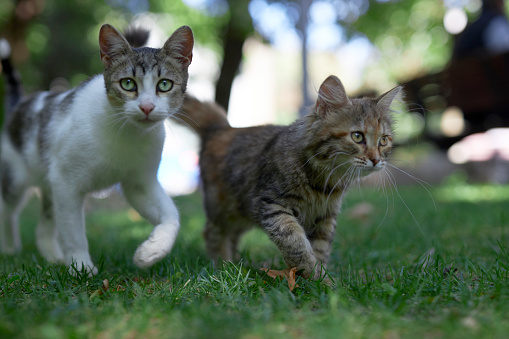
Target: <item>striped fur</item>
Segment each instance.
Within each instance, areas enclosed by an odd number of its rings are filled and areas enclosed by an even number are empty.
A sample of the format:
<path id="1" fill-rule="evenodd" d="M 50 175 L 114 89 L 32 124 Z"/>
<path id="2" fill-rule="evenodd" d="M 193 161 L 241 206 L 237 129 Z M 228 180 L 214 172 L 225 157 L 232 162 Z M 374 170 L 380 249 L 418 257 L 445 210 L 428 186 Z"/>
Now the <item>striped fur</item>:
<path id="1" fill-rule="evenodd" d="M 165 256 L 171 249 L 179 229 L 178 213 L 171 199 L 165 194 L 156 177 L 164 139 L 164 120 L 180 111 L 188 79 L 188 67 L 192 57 L 193 38 L 191 29 L 185 26 L 178 29 L 167 41 L 162 49 L 135 48 L 111 25 L 102 25 L 99 38 L 104 74 L 93 77 L 73 89 L 62 93 L 42 92 L 22 98 L 9 115 L 2 129 L 0 173 L 1 178 L 0 221 L 0 252 L 13 253 L 21 250 L 21 240 L 19 234 L 18 217 L 26 190 L 33 185 L 40 188 L 42 200 L 41 216 L 36 230 L 38 249 L 47 260 L 69 264 L 76 263 L 79 269 L 86 269 L 93 273 L 97 272 L 88 251 L 83 212 L 83 199 L 87 193 L 120 183 L 127 199 L 137 211 L 156 226 L 150 238 L 138 247 L 134 257 L 135 264 L 141 267 L 149 266 Z M 145 34 L 138 35 L 137 44 L 141 44 Z M 13 77 L 7 74 L 8 81 L 12 82 Z"/>
<path id="2" fill-rule="evenodd" d="M 277 126 L 271 125 L 246 128 L 231 128 L 227 122 L 225 112 L 216 104 L 202 103 L 193 98 L 186 97 L 180 118 L 200 135 L 202 142 L 200 166 L 204 192 L 204 203 L 207 216 L 205 235 L 209 255 L 214 259 L 233 260 L 240 236 L 253 225 L 259 225 L 279 248 L 287 265 L 299 269 L 304 277 L 320 278 L 328 261 L 342 199 L 349 186 L 361 177 L 384 168 L 386 159 L 390 155 L 392 139 L 392 125 L 390 105 L 402 89 L 398 87 L 376 99 L 367 98 L 349 99 L 338 77 L 329 76 L 320 87 L 318 100 L 312 111 L 305 117 L 288 126 Z M 362 133 L 363 140 L 355 139 L 354 133 Z"/>

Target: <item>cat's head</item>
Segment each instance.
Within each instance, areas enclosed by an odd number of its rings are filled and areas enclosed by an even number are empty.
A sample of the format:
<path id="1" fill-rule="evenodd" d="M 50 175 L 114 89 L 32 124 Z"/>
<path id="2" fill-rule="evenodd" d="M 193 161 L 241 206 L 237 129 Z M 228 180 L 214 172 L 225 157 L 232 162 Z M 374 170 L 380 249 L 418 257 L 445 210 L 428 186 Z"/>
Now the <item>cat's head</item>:
<path id="1" fill-rule="evenodd" d="M 349 168 L 356 169 L 358 174 L 365 175 L 383 169 L 386 165 L 386 159 L 390 155 L 393 141 L 392 122 L 392 111 L 390 107 L 394 100 L 402 95 L 401 87 L 395 88 L 377 98 L 349 98 L 340 80 L 335 76 L 329 76 L 322 84 L 319 90 L 318 98 L 312 112 L 307 116 L 308 124 L 308 136 L 313 132 L 312 152 L 316 155 L 317 161 L 332 163 L 336 166 L 344 166 L 339 172 L 344 172 Z"/>
<path id="2" fill-rule="evenodd" d="M 137 48 L 130 46 L 126 39 L 111 25 L 106 24 L 101 27 L 99 38 L 101 58 L 104 65 L 104 77 L 107 95 L 110 102 L 115 108 L 116 114 L 121 114 L 123 119 L 139 127 L 148 128 L 153 126 L 178 112 L 183 102 L 188 79 L 188 67 L 192 59 L 192 51 L 194 42 L 192 30 L 186 26 L 178 28 L 165 43 L 163 47 L 159 49 L 145 47 Z"/>

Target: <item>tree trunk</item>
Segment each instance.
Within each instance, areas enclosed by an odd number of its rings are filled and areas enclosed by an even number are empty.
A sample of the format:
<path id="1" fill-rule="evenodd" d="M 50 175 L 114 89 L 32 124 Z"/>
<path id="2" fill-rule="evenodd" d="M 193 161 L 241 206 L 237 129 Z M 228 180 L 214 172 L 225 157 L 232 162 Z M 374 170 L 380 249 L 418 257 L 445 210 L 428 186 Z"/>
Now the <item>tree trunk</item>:
<path id="1" fill-rule="evenodd" d="M 243 45 L 246 39 L 238 36 L 234 33 L 232 33 L 232 26 L 230 21 L 224 40 L 224 55 L 219 77 L 216 84 L 216 88 L 215 101 L 228 111 L 229 102 L 230 98 L 232 85 L 235 77 L 237 75 L 242 58 Z"/>
<path id="2" fill-rule="evenodd" d="M 302 105 L 299 111 L 299 116 L 302 117 L 307 114 L 308 107 L 312 105 L 312 102 L 309 94 L 308 87 L 309 78 L 308 75 L 308 59 L 307 36 L 308 20 L 309 10 L 313 0 L 299 0 L 301 8 L 301 15 L 297 24 L 297 28 L 301 33 L 302 40 L 301 57 L 302 81 L 301 89 L 302 91 Z"/>
<path id="3" fill-rule="evenodd" d="M 230 19 L 225 29 L 224 43 L 223 47 L 224 55 L 219 78 L 216 84 L 216 90 L 215 101 L 222 106 L 228 111 L 229 102 L 230 98 L 232 85 L 235 77 L 237 75 L 242 58 L 243 47 L 244 43 L 248 36 L 254 32 L 254 28 L 250 14 L 248 11 L 249 0 L 229 0 L 230 14 Z"/>

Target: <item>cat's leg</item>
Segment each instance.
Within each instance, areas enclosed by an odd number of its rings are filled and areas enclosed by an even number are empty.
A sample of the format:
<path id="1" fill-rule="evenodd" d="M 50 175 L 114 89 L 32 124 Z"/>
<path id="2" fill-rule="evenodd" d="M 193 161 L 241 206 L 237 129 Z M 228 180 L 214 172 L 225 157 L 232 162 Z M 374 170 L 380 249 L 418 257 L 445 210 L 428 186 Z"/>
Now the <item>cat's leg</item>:
<path id="1" fill-rule="evenodd" d="M 314 255 L 318 262 L 319 268 L 326 268 L 329 258 L 331 250 L 332 240 L 333 242 L 337 221 L 336 215 L 332 216 L 327 216 L 323 218 L 318 218 L 316 221 L 316 226 L 312 232 L 308 236 L 312 246 Z M 324 273 L 322 269 L 321 276 L 323 276 L 325 272 Z"/>
<path id="2" fill-rule="evenodd" d="M 217 225 L 219 224 L 211 221 L 212 220 L 207 220 L 205 227 L 204 235 L 206 240 L 207 252 L 210 258 L 213 260 L 214 264 L 217 264 L 218 260 L 231 261 L 233 260 L 233 249 L 231 237 L 223 233 L 225 232 Z"/>
<path id="3" fill-rule="evenodd" d="M 137 249 L 134 256 L 134 263 L 141 268 L 148 267 L 160 260 L 170 252 L 176 239 L 180 227 L 178 211 L 170 197 L 166 194 L 154 175 L 154 179 L 149 179 L 144 182 L 140 181 L 130 180 L 122 183 L 124 194 L 129 203 L 145 218 L 151 222 L 155 227 L 148 239 L 143 242 Z"/>
<path id="4" fill-rule="evenodd" d="M 52 181 L 52 189 L 54 220 L 59 242 L 63 253 L 64 263 L 69 266 L 75 265 L 76 269 L 81 272 L 85 270 L 92 274 L 97 274 L 98 270 L 94 265 L 91 259 L 88 248 L 88 242 L 86 236 L 83 206 L 83 201 L 84 197 L 82 193 L 76 191 L 73 184 L 61 176 L 57 182 Z M 74 270 L 71 266 L 70 273 L 75 274 Z"/>
<path id="5" fill-rule="evenodd" d="M 230 246 L 233 260 L 238 261 L 240 260 L 240 254 L 238 248 L 238 246 L 240 239 L 244 232 L 242 231 L 237 231 L 231 235 L 230 242 Z"/>
<path id="6" fill-rule="evenodd" d="M 294 267 L 298 270 L 303 270 L 302 276 L 306 278 L 310 277 L 316 279 L 320 278 L 320 268 L 314 255 L 311 244 L 306 236 L 304 229 L 290 211 L 288 211 L 280 205 L 273 204 L 267 206 L 262 213 L 262 226 L 265 231 L 280 250 L 284 260 L 290 269 Z"/>
<path id="7" fill-rule="evenodd" d="M 7 201 L 2 200 L 0 203 L 0 212 L 1 216 L 0 221 L 0 253 L 13 254 L 20 252 L 22 248 L 21 238 L 19 228 L 19 214 L 23 207 L 24 198 L 24 194 L 20 194 L 20 197 L 10 197 Z"/>
<path id="8" fill-rule="evenodd" d="M 58 240 L 58 234 L 54 220 L 54 216 L 53 205 L 50 192 L 49 194 L 47 190 L 41 190 L 41 214 L 40 219 L 36 228 L 36 243 L 40 253 L 44 258 L 50 262 L 64 262 L 64 255 Z"/>
<path id="9" fill-rule="evenodd" d="M 0 168 L 1 174 L 0 220 L 0 253 L 13 254 L 21 251 L 22 245 L 19 227 L 19 215 L 24 206 L 26 200 L 27 188 L 24 183 L 25 182 L 26 174 L 23 168 L 15 170 L 4 162 Z"/>

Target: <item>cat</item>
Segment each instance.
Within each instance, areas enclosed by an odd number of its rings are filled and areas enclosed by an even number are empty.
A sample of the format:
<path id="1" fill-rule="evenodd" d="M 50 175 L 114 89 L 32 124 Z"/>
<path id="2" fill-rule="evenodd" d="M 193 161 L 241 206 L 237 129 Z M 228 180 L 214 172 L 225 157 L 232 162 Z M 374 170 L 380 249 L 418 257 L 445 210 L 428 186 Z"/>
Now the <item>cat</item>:
<path id="1" fill-rule="evenodd" d="M 180 27 L 169 37 L 161 49 L 131 46 L 124 36 L 111 25 L 105 24 L 100 29 L 99 38 L 100 56 L 105 69 L 103 74 L 92 77 L 75 88 L 65 92 L 42 92 L 27 96 L 13 103 L 17 99 L 7 98 L 10 107 L 15 106 L 7 115 L 2 131 L 0 174 L 1 178 L 0 221 L 0 252 L 5 253 L 19 252 L 22 246 L 19 232 L 18 217 L 27 188 L 36 186 L 40 189 L 42 204 L 40 219 L 36 228 L 36 243 L 41 255 L 51 262 L 61 262 L 69 266 L 71 272 L 78 270 L 94 274 L 98 271 L 92 261 L 85 232 L 83 201 L 86 194 L 119 183 L 128 202 L 145 218 L 156 226 L 149 237 L 136 249 L 133 262 L 140 268 L 151 266 L 170 252 L 180 227 L 178 211 L 170 197 L 165 193 L 156 177 L 165 136 L 164 121 L 179 111 L 184 99 L 188 78 L 188 68 L 191 62 L 194 40 L 192 30 L 187 26 Z M 11 68 L 3 66 L 10 93 L 18 94 L 16 79 Z M 2 64 L 9 64 L 8 59 L 4 57 Z"/>
<path id="2" fill-rule="evenodd" d="M 186 96 L 179 118 L 200 136 L 201 147 L 199 164 L 207 219 L 204 233 L 209 256 L 214 260 L 232 260 L 236 254 L 239 239 L 243 233 L 254 225 L 259 225 L 279 249 L 286 264 L 291 268 L 296 267 L 304 278 L 322 279 L 329 258 L 336 225 L 336 221 L 345 192 L 359 178 L 384 169 L 392 148 L 393 138 L 391 105 L 396 98 L 402 99 L 402 87 L 397 87 L 377 98 L 349 98 L 340 80 L 335 76 L 329 76 L 320 86 L 317 101 L 308 114 L 288 126 L 269 125 L 244 128 L 232 128 L 227 121 L 225 110 L 213 103 L 201 102 L 190 96 Z"/>

